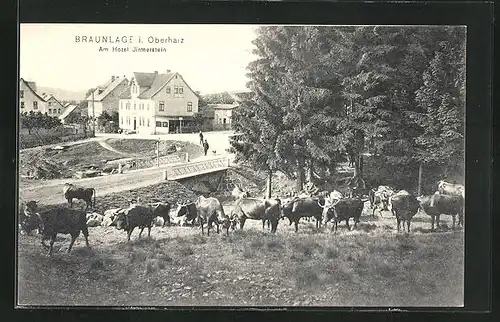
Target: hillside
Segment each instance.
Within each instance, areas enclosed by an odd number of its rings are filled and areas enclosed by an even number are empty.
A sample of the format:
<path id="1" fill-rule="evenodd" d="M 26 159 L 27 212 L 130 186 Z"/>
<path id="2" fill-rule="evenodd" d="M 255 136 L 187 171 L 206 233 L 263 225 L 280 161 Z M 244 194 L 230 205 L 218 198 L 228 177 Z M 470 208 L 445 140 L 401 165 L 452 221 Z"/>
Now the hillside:
<path id="1" fill-rule="evenodd" d="M 37 91 L 38 93 L 43 94 L 41 93 L 46 93 L 54 95 L 59 101 L 66 101 L 75 100 L 77 101 L 84 100 L 86 91 L 72 91 L 59 88 L 47 87 L 42 86 L 38 86 Z"/>

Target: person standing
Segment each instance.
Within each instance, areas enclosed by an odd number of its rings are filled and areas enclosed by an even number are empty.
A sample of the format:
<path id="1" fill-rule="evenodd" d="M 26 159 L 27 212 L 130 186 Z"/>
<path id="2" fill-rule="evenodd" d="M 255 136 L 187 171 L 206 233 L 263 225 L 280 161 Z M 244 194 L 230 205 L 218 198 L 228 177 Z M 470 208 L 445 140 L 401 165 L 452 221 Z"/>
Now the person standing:
<path id="1" fill-rule="evenodd" d="M 203 144 L 204 152 L 205 157 L 207 154 L 207 152 L 209 148 L 209 145 L 206 139 L 205 140 Z"/>
<path id="2" fill-rule="evenodd" d="M 203 139 L 204 139 L 202 131 L 200 130 L 199 134 L 200 140 L 200 145 L 204 145 L 204 143 Z"/>

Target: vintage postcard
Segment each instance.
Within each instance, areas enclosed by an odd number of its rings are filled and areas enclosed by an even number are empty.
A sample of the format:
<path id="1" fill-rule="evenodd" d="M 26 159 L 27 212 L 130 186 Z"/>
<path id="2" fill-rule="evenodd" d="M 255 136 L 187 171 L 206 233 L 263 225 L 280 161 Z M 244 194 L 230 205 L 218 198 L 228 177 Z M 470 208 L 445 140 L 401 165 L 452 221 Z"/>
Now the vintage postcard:
<path id="1" fill-rule="evenodd" d="M 304 25 L 32 24 L 20 24 L 19 125 L 19 200 L 17 254 L 17 303 L 19 307 L 46 306 L 171 307 L 175 306 L 376 307 L 464 307 L 464 246 L 466 58 L 467 26 Z"/>

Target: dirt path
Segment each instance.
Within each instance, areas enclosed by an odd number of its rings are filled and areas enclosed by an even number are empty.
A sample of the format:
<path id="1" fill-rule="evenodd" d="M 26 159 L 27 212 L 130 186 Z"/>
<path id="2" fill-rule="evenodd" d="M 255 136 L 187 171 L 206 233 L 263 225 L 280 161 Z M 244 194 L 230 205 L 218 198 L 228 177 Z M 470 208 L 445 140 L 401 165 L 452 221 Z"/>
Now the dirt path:
<path id="1" fill-rule="evenodd" d="M 106 141 L 106 139 L 102 139 L 98 141 L 98 142 L 102 147 L 112 152 L 123 155 L 128 155 L 128 154 L 118 150 L 110 146 Z"/>

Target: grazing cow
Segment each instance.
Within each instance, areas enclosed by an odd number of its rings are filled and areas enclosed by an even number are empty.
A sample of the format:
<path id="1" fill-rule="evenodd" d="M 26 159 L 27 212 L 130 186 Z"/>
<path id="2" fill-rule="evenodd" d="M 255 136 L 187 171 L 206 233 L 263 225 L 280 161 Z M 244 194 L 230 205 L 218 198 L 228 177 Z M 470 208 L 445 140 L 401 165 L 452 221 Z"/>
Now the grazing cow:
<path id="1" fill-rule="evenodd" d="M 215 223 L 217 228 L 217 233 L 219 233 L 219 224 L 222 224 L 223 228 L 227 228 L 226 229 L 227 236 L 229 234 L 230 222 L 229 218 L 225 214 L 223 208 L 218 199 L 212 197 L 206 198 L 203 196 L 199 196 L 195 203 L 197 211 L 198 217 L 202 231 L 202 236 L 204 233 L 204 223 L 207 222 L 207 234 L 209 237 L 209 232 L 213 222 Z"/>
<path id="2" fill-rule="evenodd" d="M 68 202 L 71 208 L 72 206 L 72 202 L 73 198 L 84 200 L 86 203 L 86 209 L 90 207 L 95 208 L 95 188 L 86 188 L 73 185 L 69 183 L 65 183 L 63 187 L 63 193 L 65 198 Z M 94 197 L 94 201 L 92 205 L 92 195 Z"/>
<path id="3" fill-rule="evenodd" d="M 170 220 L 170 211 L 171 207 L 170 203 L 166 202 L 164 203 L 157 203 L 151 204 L 151 206 L 153 210 L 153 214 L 155 217 L 159 217 L 163 218 L 163 223 L 162 228 L 164 224 L 170 225 L 171 221 Z"/>
<path id="4" fill-rule="evenodd" d="M 350 230 L 349 219 L 352 218 L 354 219 L 354 228 L 356 228 L 361 216 L 364 205 L 363 199 L 355 198 L 346 198 L 338 200 L 336 203 L 324 206 L 323 216 L 322 218 L 325 228 L 327 224 L 333 217 L 334 221 L 334 226 L 332 226 L 332 231 L 335 227 L 335 231 L 337 231 L 337 227 L 339 222 L 345 220 L 347 229 Z"/>
<path id="5" fill-rule="evenodd" d="M 112 208 L 114 209 L 109 209 L 104 212 L 104 216 L 103 220 L 101 224 L 102 226 L 107 227 L 115 224 L 114 221 L 115 218 L 117 214 L 124 211 L 126 209 L 120 208 Z"/>
<path id="6" fill-rule="evenodd" d="M 442 180 L 438 182 L 438 193 L 446 195 L 458 195 L 465 199 L 465 189 L 463 185 L 459 184 L 455 184 L 446 182 Z"/>
<path id="7" fill-rule="evenodd" d="M 127 233 L 127 241 L 130 241 L 131 234 L 135 227 L 141 228 L 138 238 L 140 239 L 144 228 L 148 227 L 148 236 L 149 238 L 154 218 L 153 209 L 151 206 L 135 204 L 121 212 L 117 213 L 113 222 L 113 226 L 115 224 L 118 230 L 124 229 Z"/>
<path id="8" fill-rule="evenodd" d="M 320 228 L 321 224 L 322 215 L 323 209 L 317 202 L 324 202 L 325 198 L 319 197 L 314 198 L 312 197 L 303 197 L 301 198 L 295 198 L 288 202 L 282 206 L 282 217 L 289 217 L 290 225 L 295 222 L 295 231 L 298 232 L 298 225 L 300 218 L 305 217 L 314 217 L 316 220 L 316 229 Z"/>
<path id="9" fill-rule="evenodd" d="M 31 231 L 34 227 L 38 227 L 42 235 L 42 239 L 41 242 L 44 247 L 49 250 L 48 255 L 52 255 L 53 245 L 56 239 L 58 233 L 71 235 L 71 241 L 67 252 L 70 252 L 76 239 L 80 234 L 81 231 L 85 238 L 87 247 L 90 248 L 88 237 L 89 235 L 86 223 L 86 213 L 82 210 L 63 207 L 58 207 L 43 211 L 37 213 L 37 202 L 31 201 L 26 204 L 25 216 L 21 226 L 26 231 Z M 45 245 L 45 241 L 50 238 L 50 246 Z"/>
<path id="10" fill-rule="evenodd" d="M 30 235 L 33 230 L 37 229 L 39 234 L 41 232 L 39 228 L 38 221 L 28 220 L 27 220 L 30 215 L 31 217 L 31 213 L 32 209 L 36 209 L 38 201 L 29 201 L 21 204 L 21 211 L 19 214 L 19 225 L 21 229 L 21 233 L 23 232 Z"/>
<path id="11" fill-rule="evenodd" d="M 456 221 L 456 217 L 458 214 L 459 221 L 459 225 L 463 226 L 463 220 L 464 200 L 461 195 L 434 194 L 430 196 L 424 196 L 417 198 L 419 200 L 421 209 L 428 215 L 431 216 L 432 220 L 431 230 L 434 230 L 435 219 L 437 219 L 437 227 L 439 230 L 440 219 L 440 215 L 443 214 L 452 216 L 453 222 L 453 229 L 455 229 Z"/>
<path id="12" fill-rule="evenodd" d="M 233 230 L 237 221 L 240 223 L 240 229 L 242 229 L 247 219 L 258 220 L 262 220 L 264 230 L 265 221 L 268 221 L 268 229 L 270 222 L 272 234 L 276 232 L 277 227 L 280 216 L 280 211 L 281 201 L 278 199 L 268 199 L 246 198 L 239 198 L 230 214 Z"/>
<path id="13" fill-rule="evenodd" d="M 186 216 L 185 219 L 186 222 L 191 222 L 191 224 L 194 224 L 198 217 L 198 213 L 197 208 L 195 202 L 188 202 L 190 203 L 185 203 L 181 204 L 177 203 L 176 217 Z"/>
<path id="14" fill-rule="evenodd" d="M 86 220 L 87 227 L 93 227 L 100 226 L 102 223 L 104 219 L 105 218 L 101 215 L 97 213 L 93 213 L 91 214 L 87 214 L 86 217 L 87 222 Z"/>
<path id="15" fill-rule="evenodd" d="M 399 233 L 401 221 L 403 224 L 403 232 L 404 230 L 404 224 L 406 221 L 408 233 L 410 232 L 410 228 L 411 220 L 418 210 L 420 206 L 419 202 L 413 195 L 407 194 L 394 194 L 389 198 L 389 202 L 388 207 L 392 213 L 396 216 L 397 224 L 397 229 Z"/>

